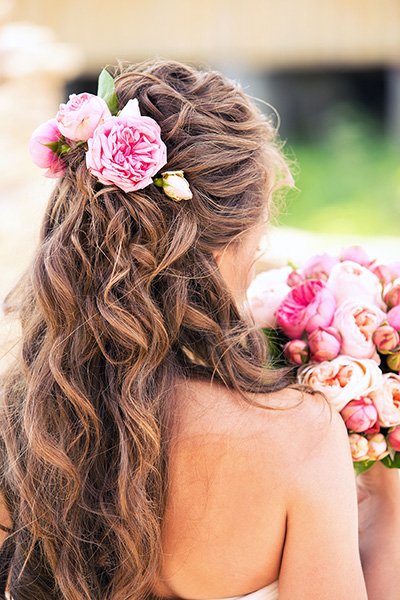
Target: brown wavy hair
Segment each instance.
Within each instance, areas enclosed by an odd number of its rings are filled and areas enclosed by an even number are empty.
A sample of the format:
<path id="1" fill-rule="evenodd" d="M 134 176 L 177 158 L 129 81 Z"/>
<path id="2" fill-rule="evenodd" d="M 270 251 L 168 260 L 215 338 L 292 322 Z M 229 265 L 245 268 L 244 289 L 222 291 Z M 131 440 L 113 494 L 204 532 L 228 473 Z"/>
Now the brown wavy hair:
<path id="1" fill-rule="evenodd" d="M 264 338 L 241 312 L 218 269 L 213 255 L 261 222 L 275 190 L 290 179 L 272 121 L 261 113 L 239 87 L 216 72 L 200 70 L 171 61 L 157 60 L 120 68 L 114 81 L 120 109 L 132 98 L 138 98 L 141 113 L 158 121 L 169 154 L 165 170 L 183 170 L 193 192 L 193 200 L 177 203 L 169 199 L 154 184 L 132 194 L 99 183 L 86 169 L 83 145 L 67 155 L 67 170 L 57 183 L 46 210 L 39 245 L 31 267 L 5 301 L 9 311 L 16 311 L 22 326 L 21 350 L 2 380 L 0 425 L 1 485 L 13 522 L 13 530 L 2 548 L 2 587 L 8 578 L 12 600 L 137 600 L 149 597 L 161 561 L 160 531 L 168 482 L 168 434 L 174 414 L 174 385 L 186 378 L 214 379 L 242 394 L 275 390 L 288 385 L 285 376 L 268 368 Z"/>

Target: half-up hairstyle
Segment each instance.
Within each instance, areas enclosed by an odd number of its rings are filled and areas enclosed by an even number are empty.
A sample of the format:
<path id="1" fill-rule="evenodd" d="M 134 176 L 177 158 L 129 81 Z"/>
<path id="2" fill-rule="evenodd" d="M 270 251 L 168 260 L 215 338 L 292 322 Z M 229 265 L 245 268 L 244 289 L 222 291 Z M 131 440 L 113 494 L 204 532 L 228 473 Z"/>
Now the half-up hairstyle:
<path id="1" fill-rule="evenodd" d="M 67 169 L 57 183 L 46 210 L 39 246 L 30 268 L 5 302 L 9 311 L 16 310 L 23 328 L 20 354 L 3 378 L 0 415 L 1 487 L 13 520 L 13 531 L 7 539 L 3 552 L 9 561 L 10 596 L 14 600 L 140 600 L 149 597 L 161 561 L 160 533 L 167 483 L 168 432 L 173 415 L 174 385 L 186 378 L 214 379 L 239 393 L 268 392 L 288 385 L 283 375 L 268 368 L 264 339 L 241 310 L 219 271 L 214 256 L 264 219 L 274 191 L 290 178 L 272 124 L 236 85 L 215 72 L 206 72 L 174 62 L 160 60 L 120 69 L 114 82 L 120 110 L 131 99 L 137 97 L 141 113 L 157 121 L 169 155 L 165 171 L 184 170 L 194 198 L 176 203 L 154 185 L 129 193 L 99 183 L 86 169 L 84 144 L 66 155 Z"/>

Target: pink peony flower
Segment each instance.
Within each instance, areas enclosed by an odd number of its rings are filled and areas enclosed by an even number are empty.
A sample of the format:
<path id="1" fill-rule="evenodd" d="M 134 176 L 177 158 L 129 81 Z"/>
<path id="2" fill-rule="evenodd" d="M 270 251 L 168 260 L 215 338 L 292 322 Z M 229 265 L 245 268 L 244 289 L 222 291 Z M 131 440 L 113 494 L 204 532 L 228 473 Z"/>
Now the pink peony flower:
<path id="1" fill-rule="evenodd" d="M 52 178 L 56 178 L 62 175 L 66 168 L 65 164 L 55 152 L 44 144 L 60 141 L 61 134 L 58 128 L 56 119 L 51 119 L 36 128 L 31 137 L 29 148 L 31 159 L 38 167 L 48 169 L 44 174 L 45 177 Z"/>
<path id="2" fill-rule="evenodd" d="M 378 350 L 383 353 L 392 352 L 398 346 L 400 341 L 400 337 L 398 333 L 394 328 L 389 325 L 383 325 L 377 328 L 373 335 L 373 340 Z"/>
<path id="3" fill-rule="evenodd" d="M 167 161 L 166 147 L 160 136 L 161 132 L 160 128 L 154 120 L 148 117 L 139 115 L 136 100 L 130 100 L 118 116 L 109 118 L 94 130 L 93 137 L 88 140 L 88 150 L 86 154 L 86 160 L 89 171 L 105 184 L 114 184 L 126 192 L 135 191 L 143 188 L 152 183 L 152 178 Z"/>
<path id="4" fill-rule="evenodd" d="M 318 327 L 328 327 L 332 322 L 336 304 L 333 295 L 321 280 L 308 279 L 297 287 L 292 289 L 277 309 L 276 314 L 278 324 L 286 335 L 290 338 L 300 338 L 305 330 L 309 333 Z"/>
<path id="5" fill-rule="evenodd" d="M 361 246 L 355 245 L 343 249 L 340 255 L 340 261 L 350 261 L 355 262 L 363 266 L 367 265 L 371 262 L 365 250 Z"/>
<path id="6" fill-rule="evenodd" d="M 298 273 L 304 278 L 320 279 L 326 281 L 327 281 L 331 270 L 335 264 L 339 263 L 339 259 L 328 254 L 324 253 L 325 254 L 318 254 L 313 256 L 309 259 L 298 269 Z"/>
<path id="7" fill-rule="evenodd" d="M 387 443 L 383 434 L 376 432 L 378 433 L 369 434 L 367 435 L 368 445 L 368 455 L 371 460 L 380 460 L 389 454 Z"/>
<path id="8" fill-rule="evenodd" d="M 376 351 L 374 343 L 372 338 L 373 334 L 386 317 L 385 313 L 379 309 L 376 305 L 359 302 L 349 299 L 342 302 L 336 310 L 334 320 L 334 325 L 340 333 L 342 337 L 342 342 L 341 353 L 358 358 L 369 358 L 373 357 Z"/>
<path id="9" fill-rule="evenodd" d="M 378 412 L 379 423 L 384 427 L 390 427 L 400 425 L 400 376 L 394 373 L 385 373 L 382 378 L 382 383 L 377 390 L 371 392 L 370 395 Z"/>
<path id="10" fill-rule="evenodd" d="M 106 103 L 101 97 L 88 93 L 82 93 L 77 95 L 75 94 L 70 95 L 69 100 L 66 104 L 60 104 L 59 110 L 56 116 L 56 118 L 60 132 L 67 138 L 71 140 L 87 140 L 92 137 L 95 129 L 106 120 L 111 118 L 111 113 Z"/>
<path id="11" fill-rule="evenodd" d="M 375 361 L 370 359 L 356 359 L 342 355 L 339 356 L 330 361 L 326 361 L 319 363 L 313 363 L 299 368 L 298 375 L 298 382 L 312 387 L 312 388 L 325 394 L 328 400 L 337 410 L 341 411 L 351 400 L 358 399 L 362 397 L 370 396 L 370 392 L 379 388 L 382 382 L 382 373 L 379 367 Z"/>
<path id="12" fill-rule="evenodd" d="M 287 277 L 292 270 L 291 267 L 283 267 L 279 269 L 273 269 L 263 272 L 256 276 L 247 290 L 247 294 L 250 310 L 255 320 L 260 327 L 268 328 L 276 326 L 276 311 L 281 302 L 290 291 L 291 288 L 286 284 Z"/>
<path id="13" fill-rule="evenodd" d="M 361 461 L 365 461 L 369 460 L 368 452 L 369 446 L 368 440 L 364 437 L 356 433 L 354 433 L 349 435 L 349 439 L 352 457 L 354 461 L 358 462 Z"/>
<path id="14" fill-rule="evenodd" d="M 309 334 L 308 339 L 312 361 L 321 362 L 335 358 L 339 353 L 341 345 L 341 337 L 338 331 L 333 327 L 319 327 Z"/>
<path id="15" fill-rule="evenodd" d="M 382 284 L 385 285 L 391 282 L 392 280 L 392 275 L 390 269 L 385 265 L 377 265 L 375 266 L 370 266 L 369 268 L 371 272 L 375 274 L 375 275 Z"/>
<path id="16" fill-rule="evenodd" d="M 397 305 L 390 309 L 386 315 L 386 319 L 389 325 L 395 329 L 396 331 L 400 331 L 400 305 Z"/>
<path id="17" fill-rule="evenodd" d="M 289 363 L 296 365 L 301 365 L 307 363 L 309 356 L 309 350 L 306 342 L 302 340 L 298 339 L 296 340 L 291 340 L 285 345 L 284 350 L 284 354 Z"/>
<path id="18" fill-rule="evenodd" d="M 354 300 L 359 299 L 363 302 L 371 303 L 376 305 L 381 308 L 385 308 L 382 298 L 382 287 L 377 277 L 368 269 L 354 262 L 346 261 L 333 266 L 327 284 L 327 286 L 333 293 L 338 304 L 350 298 Z"/>
<path id="19" fill-rule="evenodd" d="M 398 426 L 393 428 L 389 429 L 388 437 L 387 438 L 389 442 L 393 449 L 399 452 L 400 452 L 400 426 Z"/>
<path id="20" fill-rule="evenodd" d="M 352 400 L 345 406 L 341 412 L 342 417 L 345 422 L 347 428 L 355 432 L 377 432 L 380 428 L 378 422 L 378 413 L 370 397 L 362 397 L 357 400 Z"/>

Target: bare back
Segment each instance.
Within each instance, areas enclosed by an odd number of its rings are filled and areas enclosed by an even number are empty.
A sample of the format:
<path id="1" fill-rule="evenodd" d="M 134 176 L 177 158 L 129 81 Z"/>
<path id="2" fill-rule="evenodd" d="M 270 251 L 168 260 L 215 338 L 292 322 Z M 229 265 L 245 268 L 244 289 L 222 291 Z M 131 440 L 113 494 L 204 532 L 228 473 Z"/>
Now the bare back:
<path id="1" fill-rule="evenodd" d="M 299 403 L 302 393 L 287 389 L 271 395 L 257 395 L 256 399 L 265 405 L 285 408 L 296 407 L 289 410 L 266 410 L 247 404 L 234 393 L 219 386 L 198 382 L 182 388 L 177 403 L 177 417 L 170 448 L 170 480 L 166 513 L 163 526 L 163 569 L 157 592 L 161 595 L 195 599 L 227 597 L 246 594 L 265 586 L 277 579 L 280 573 L 287 531 L 288 513 L 298 472 L 316 451 L 315 440 L 324 438 L 324 428 L 329 427 L 328 410 L 323 399 L 305 395 L 307 402 Z M 315 435 L 308 435 L 311 421 L 315 423 Z"/>

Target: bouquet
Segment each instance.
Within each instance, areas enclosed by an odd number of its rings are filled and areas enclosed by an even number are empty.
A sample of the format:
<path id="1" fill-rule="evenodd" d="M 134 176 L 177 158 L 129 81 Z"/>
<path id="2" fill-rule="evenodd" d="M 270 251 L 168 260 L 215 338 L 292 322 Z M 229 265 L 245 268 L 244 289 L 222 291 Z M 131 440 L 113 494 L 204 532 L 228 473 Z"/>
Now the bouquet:
<path id="1" fill-rule="evenodd" d="M 382 265 L 371 259 L 360 246 L 353 246 L 342 251 L 340 258 L 327 254 L 315 255 L 297 269 L 292 265 L 260 273 L 253 281 L 248 290 L 249 306 L 255 320 L 264 330 L 271 350 L 280 363 L 293 365 L 297 381 L 323 393 L 332 406 L 339 411 L 347 427 L 354 465 L 358 473 L 367 469 L 379 460 L 388 468 L 400 468 L 400 262 Z"/>

